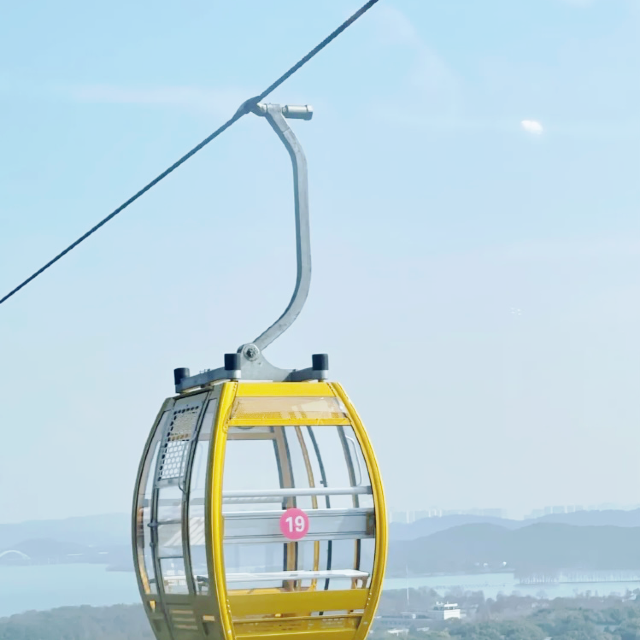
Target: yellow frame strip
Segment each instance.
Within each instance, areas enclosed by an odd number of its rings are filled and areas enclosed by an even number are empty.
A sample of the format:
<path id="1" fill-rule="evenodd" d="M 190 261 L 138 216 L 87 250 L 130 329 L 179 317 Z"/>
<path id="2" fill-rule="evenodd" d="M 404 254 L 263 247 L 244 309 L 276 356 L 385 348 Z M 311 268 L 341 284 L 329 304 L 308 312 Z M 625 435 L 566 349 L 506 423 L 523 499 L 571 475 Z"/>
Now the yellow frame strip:
<path id="1" fill-rule="evenodd" d="M 387 558 L 388 530 L 384 492 L 379 467 L 370 441 L 367 435 L 364 425 L 341 385 L 335 382 L 329 384 L 336 396 L 340 398 L 352 419 L 353 428 L 360 445 L 368 470 L 371 482 L 374 500 L 376 527 L 374 565 L 366 607 L 362 617 L 362 622 L 352 640 L 364 640 L 371 627 L 381 594 Z"/>
<path id="2" fill-rule="evenodd" d="M 328 383 L 318 382 L 263 382 L 259 383 L 243 382 L 239 382 L 236 394 L 238 398 L 247 396 L 260 397 L 305 397 L 336 396 Z"/>
<path id="3" fill-rule="evenodd" d="M 245 616 L 279 613 L 298 613 L 308 611 L 349 611 L 366 608 L 368 597 L 368 589 L 349 589 L 347 590 L 307 591 L 285 592 L 262 594 L 230 594 L 229 599 L 234 618 Z"/>
<path id="4" fill-rule="evenodd" d="M 387 557 L 387 521 L 383 487 L 376 458 L 363 424 L 343 389 L 338 383 L 228 383 L 222 388 L 215 422 L 212 463 L 211 522 L 213 570 L 215 590 L 220 612 L 221 631 L 225 640 L 235 640 L 233 618 L 245 615 L 271 614 L 274 610 L 283 613 L 298 613 L 308 611 L 335 611 L 364 609 L 360 624 L 355 633 L 348 629 L 348 637 L 353 640 L 364 640 L 371 627 L 381 594 Z M 375 507 L 376 539 L 374 567 L 369 588 L 332 591 L 285 592 L 270 594 L 228 594 L 223 549 L 222 488 L 228 426 L 262 426 L 270 423 L 253 420 L 250 425 L 241 420 L 227 420 L 236 396 L 272 397 L 277 396 L 337 396 L 343 403 L 351 419 L 326 421 L 326 425 L 351 424 L 362 451 L 371 481 Z M 316 632 L 297 634 L 310 640 L 323 637 L 347 638 L 347 630 L 331 632 L 327 629 L 321 633 Z M 310 421 L 280 421 L 280 425 L 310 424 Z M 260 638 L 261 633 L 242 637 Z"/>
<path id="5" fill-rule="evenodd" d="M 274 640 L 286 637 L 296 638 L 298 640 L 353 640 L 354 636 L 354 629 L 323 629 L 325 630 L 303 631 L 291 632 L 276 635 L 272 633 L 256 633 L 244 634 L 237 636 L 241 640 Z"/>
<path id="6" fill-rule="evenodd" d="M 351 421 L 347 418 L 327 418 L 315 419 L 311 418 L 301 419 L 286 419 L 280 418 L 274 419 L 246 418 L 233 418 L 228 421 L 229 426 L 324 426 L 351 425 Z"/>
<path id="7" fill-rule="evenodd" d="M 238 384 L 229 382 L 223 384 L 218 406 L 214 428 L 213 454 L 212 459 L 213 470 L 212 479 L 211 506 L 212 543 L 213 551 L 212 555 L 215 592 L 219 605 L 221 630 L 226 640 L 233 640 L 235 636 L 233 630 L 231 611 L 227 596 L 226 579 L 223 546 L 224 530 L 222 514 L 222 487 L 224 474 L 225 448 L 227 433 L 226 423 L 235 397 Z"/>

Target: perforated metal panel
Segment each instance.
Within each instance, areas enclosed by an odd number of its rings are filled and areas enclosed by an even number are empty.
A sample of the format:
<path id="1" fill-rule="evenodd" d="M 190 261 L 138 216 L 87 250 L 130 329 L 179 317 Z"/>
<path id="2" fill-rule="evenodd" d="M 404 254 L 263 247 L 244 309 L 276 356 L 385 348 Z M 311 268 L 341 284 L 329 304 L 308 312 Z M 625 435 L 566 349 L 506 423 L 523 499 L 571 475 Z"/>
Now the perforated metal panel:
<path id="1" fill-rule="evenodd" d="M 158 467 L 157 478 L 158 483 L 168 483 L 167 481 L 178 481 L 184 476 L 185 466 L 191 436 L 195 428 L 202 405 L 202 401 L 187 405 L 175 406 L 168 427 L 163 439 Z"/>

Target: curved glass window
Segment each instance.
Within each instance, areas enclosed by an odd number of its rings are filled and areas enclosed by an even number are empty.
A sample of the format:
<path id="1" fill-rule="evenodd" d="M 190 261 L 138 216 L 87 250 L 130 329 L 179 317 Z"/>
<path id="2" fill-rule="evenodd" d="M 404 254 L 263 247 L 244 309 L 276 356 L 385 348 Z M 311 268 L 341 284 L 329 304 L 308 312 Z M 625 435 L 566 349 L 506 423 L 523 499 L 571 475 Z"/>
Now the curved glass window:
<path id="1" fill-rule="evenodd" d="M 206 548 L 205 517 L 205 498 L 207 494 L 206 487 L 208 475 L 209 456 L 212 430 L 219 399 L 215 398 L 209 401 L 196 443 L 191 473 L 190 484 L 188 513 L 189 523 L 189 549 L 193 580 L 197 594 L 209 594 L 209 578 Z"/>
<path id="2" fill-rule="evenodd" d="M 363 557 L 361 543 L 370 540 L 374 542 L 374 513 L 371 483 L 360 445 L 351 426 L 314 425 L 310 426 L 235 426 L 229 428 L 226 447 L 223 488 L 224 548 L 227 585 L 230 592 L 253 592 L 265 590 L 294 591 L 313 589 L 330 589 L 361 588 L 367 586 L 371 577 L 373 557 Z M 288 539 L 281 528 L 281 515 L 288 508 L 302 509 L 308 520 L 308 532 L 299 540 Z M 293 407 L 295 398 L 285 398 Z"/>
<path id="3" fill-rule="evenodd" d="M 140 483 L 137 504 L 137 542 L 136 551 L 139 570 L 145 592 L 153 594 L 157 593 L 157 584 L 155 576 L 155 571 L 151 547 L 151 511 L 155 470 L 156 468 L 160 441 L 170 412 L 166 411 L 161 418 L 152 441 L 149 447 L 144 465 Z"/>

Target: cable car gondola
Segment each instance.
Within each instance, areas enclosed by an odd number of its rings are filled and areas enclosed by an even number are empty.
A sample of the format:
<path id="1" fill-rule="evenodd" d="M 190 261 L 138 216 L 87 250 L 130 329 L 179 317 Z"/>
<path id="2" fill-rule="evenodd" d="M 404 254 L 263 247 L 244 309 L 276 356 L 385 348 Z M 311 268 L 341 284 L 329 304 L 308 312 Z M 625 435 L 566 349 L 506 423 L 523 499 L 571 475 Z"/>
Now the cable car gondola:
<path id="1" fill-rule="evenodd" d="M 145 610 L 158 640 L 301 638 L 307 640 L 363 640 L 370 629 L 381 593 L 387 550 L 387 527 L 383 489 L 375 456 L 365 429 L 353 405 L 338 382 L 328 382 L 328 357 L 324 354 L 312 355 L 312 366 L 301 370 L 278 369 L 265 359 L 262 351 L 289 327 L 300 312 L 308 294 L 311 272 L 306 161 L 300 145 L 284 118 L 311 120 L 311 108 L 257 104 L 252 111 L 266 118 L 287 149 L 293 162 L 298 272 L 294 294 L 282 317 L 253 342 L 242 346 L 236 354 L 226 354 L 223 367 L 191 376 L 188 369 L 174 370 L 176 395 L 164 401 L 152 428 L 138 472 L 133 509 L 134 564 Z"/>

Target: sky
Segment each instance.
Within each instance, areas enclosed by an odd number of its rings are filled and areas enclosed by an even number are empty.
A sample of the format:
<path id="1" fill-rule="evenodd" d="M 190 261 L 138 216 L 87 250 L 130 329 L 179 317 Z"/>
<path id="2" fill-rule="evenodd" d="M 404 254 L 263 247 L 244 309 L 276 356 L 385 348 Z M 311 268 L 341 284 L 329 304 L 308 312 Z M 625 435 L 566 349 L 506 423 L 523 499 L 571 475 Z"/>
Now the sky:
<path id="1" fill-rule="evenodd" d="M 314 105 L 313 121 L 292 123 L 309 161 L 313 275 L 310 298 L 298 321 L 264 355 L 277 366 L 305 368 L 312 353 L 329 352 L 332 378 L 341 381 L 371 432 L 391 509 L 499 507 L 522 513 L 547 504 L 640 503 L 640 219 L 637 214 L 640 194 L 640 3 L 636 0 L 384 0 L 270 97 L 271 102 Z M 249 115 L 0 309 L 0 383 L 4 399 L 0 463 L 0 522 L 129 511 L 140 454 L 159 407 L 173 393 L 172 370 L 185 365 L 195 372 L 222 365 L 222 355 L 255 338 L 284 310 L 296 279 L 291 170 L 285 150 L 264 120 Z M 360 6 L 352 0 L 325 0 L 321 3 L 187 0 L 96 3 L 36 0 L 6 6 L 0 28 L 0 293 L 6 293 L 230 117 L 242 101 L 258 93 Z"/>

